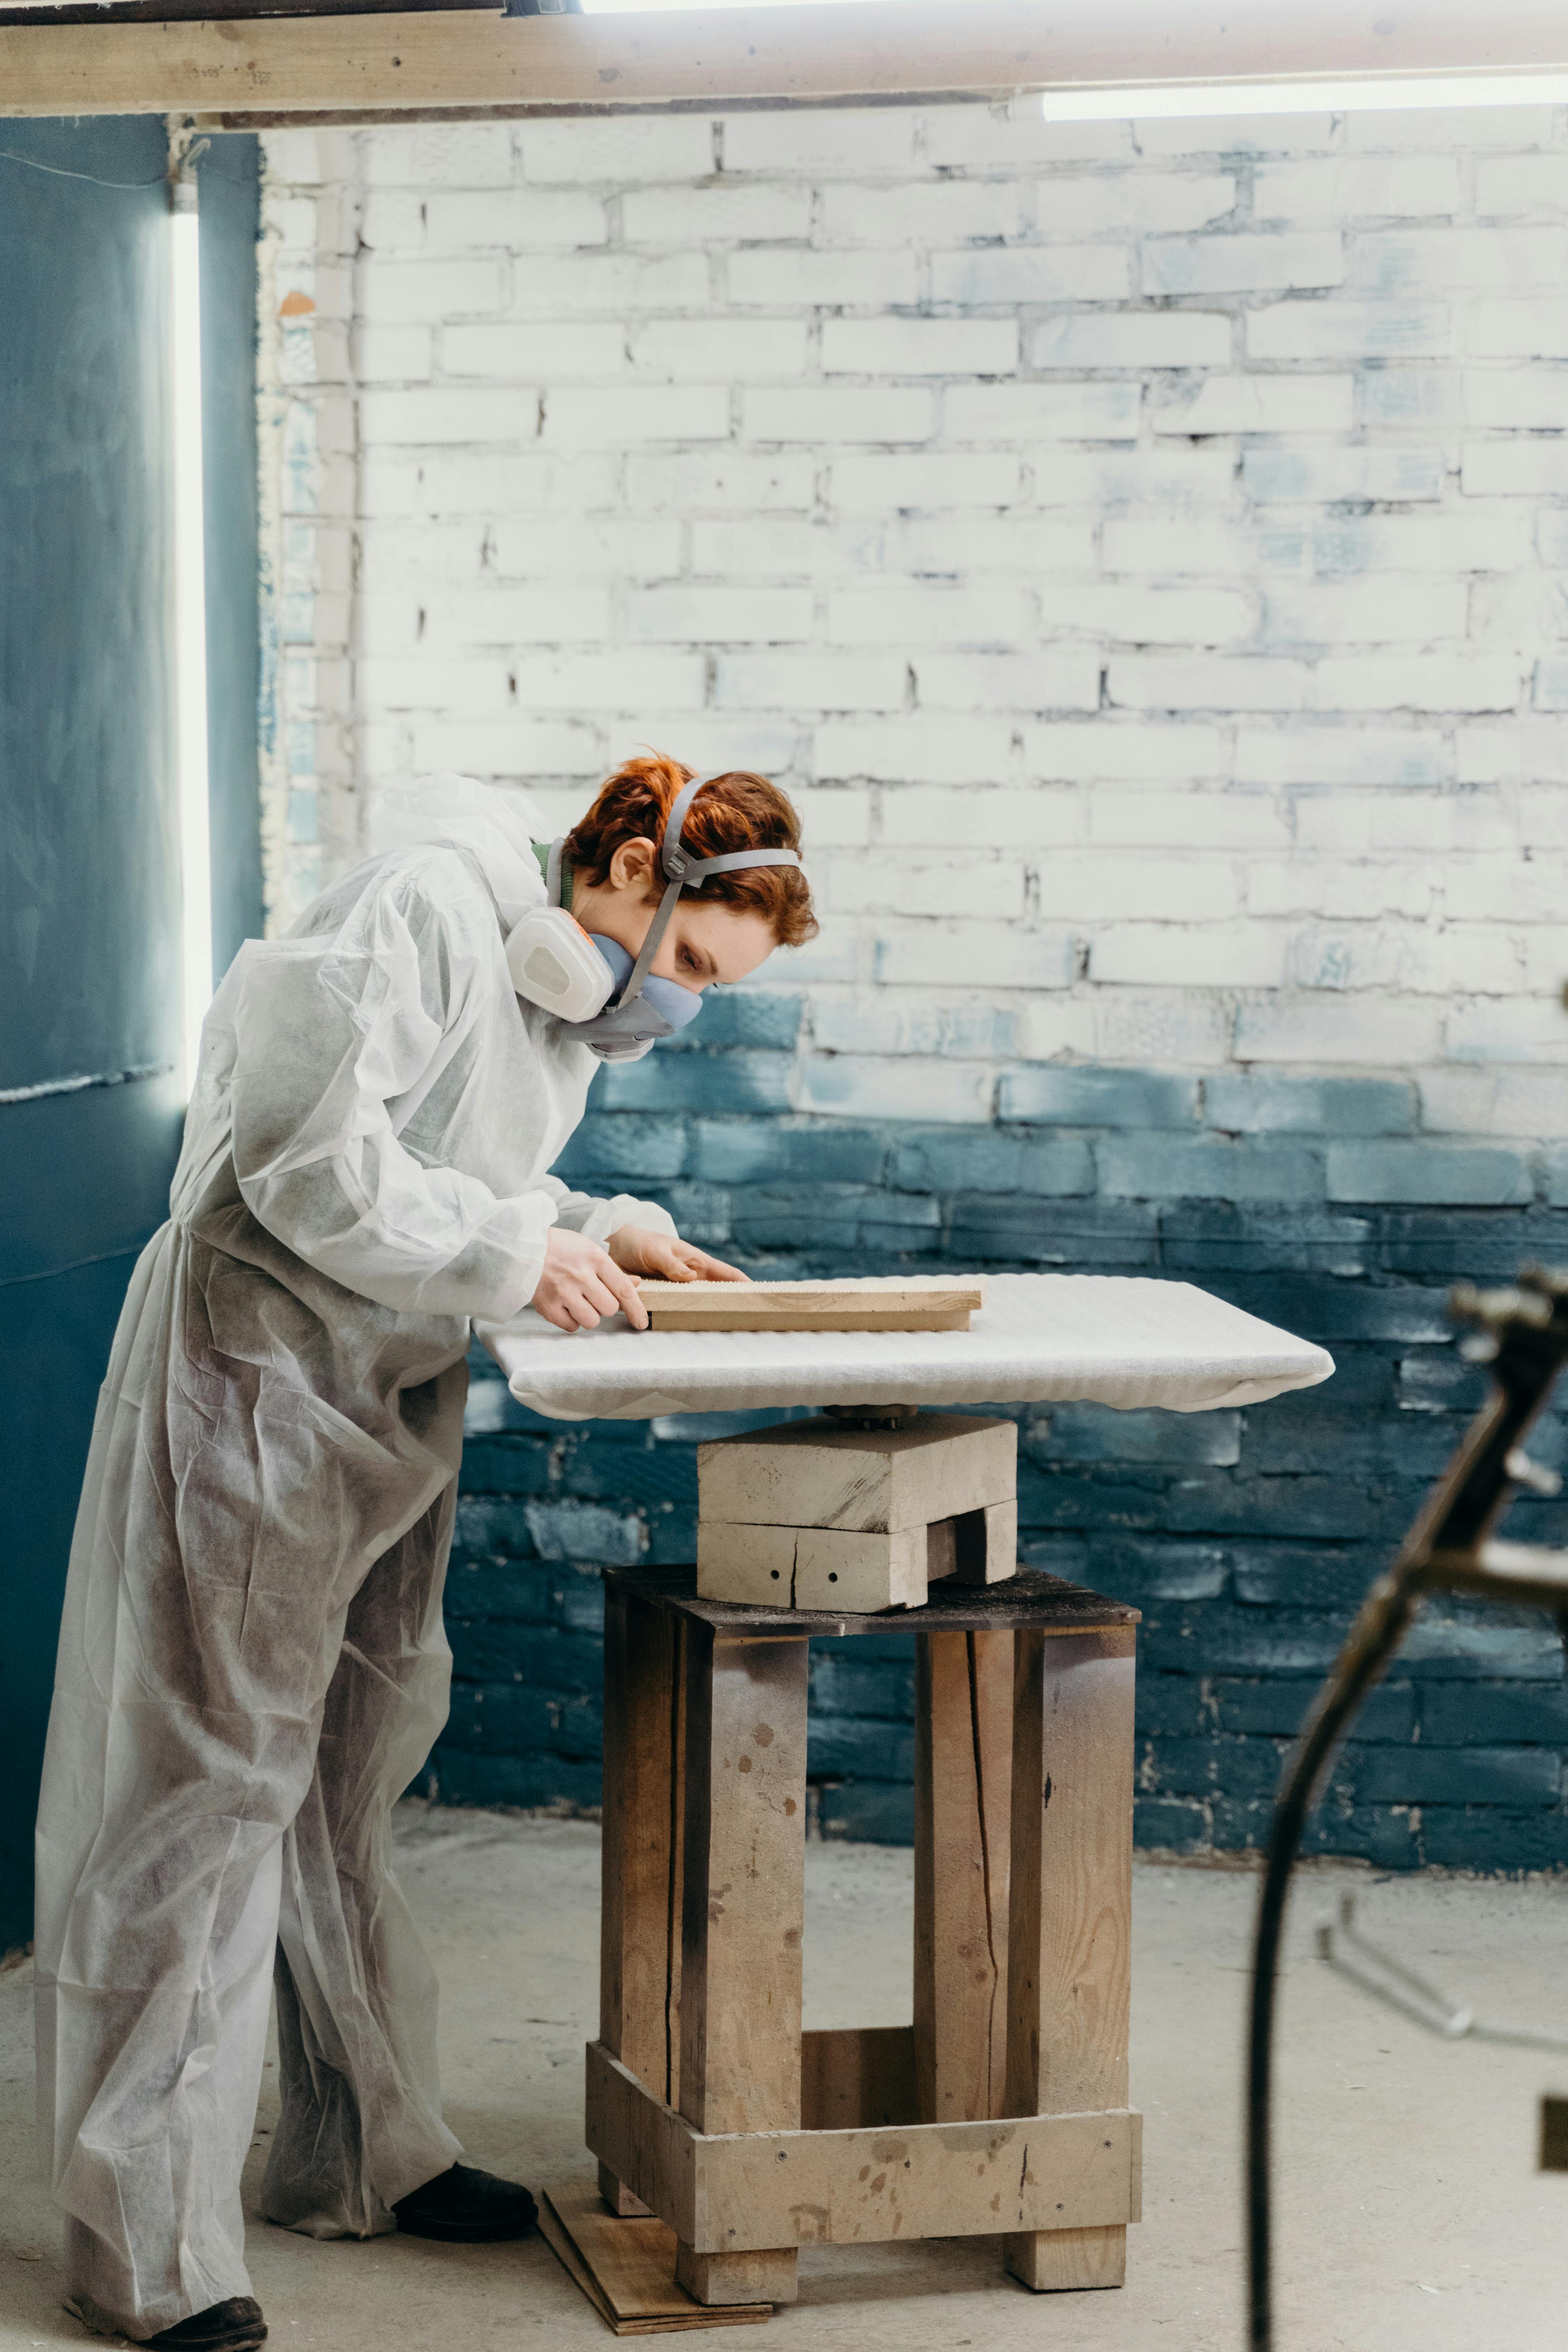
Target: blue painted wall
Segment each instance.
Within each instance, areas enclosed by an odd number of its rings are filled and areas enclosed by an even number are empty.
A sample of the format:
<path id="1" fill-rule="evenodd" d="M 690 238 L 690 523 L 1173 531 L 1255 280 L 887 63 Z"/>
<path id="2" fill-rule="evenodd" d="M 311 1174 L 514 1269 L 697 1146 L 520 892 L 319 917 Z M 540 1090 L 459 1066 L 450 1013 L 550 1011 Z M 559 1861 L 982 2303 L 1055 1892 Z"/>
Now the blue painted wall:
<path id="1" fill-rule="evenodd" d="M 0 1423 L 0 1952 L 30 1933 L 31 1823 L 69 1537 L 99 1383 L 133 1256 L 162 1217 L 179 1134 L 179 888 L 170 662 L 165 143 L 161 121 L 0 122 L 0 1344 L 8 1374 Z M 253 686 L 245 695 L 245 594 L 223 595 L 222 582 L 255 572 L 253 488 L 247 543 L 244 498 L 218 504 L 207 560 L 218 578 L 215 713 L 215 844 L 222 935 L 231 948 L 259 910 Z M 253 306 L 243 325 L 237 285 L 254 288 L 254 228 L 244 229 L 246 151 L 255 218 L 255 144 L 220 142 L 232 182 L 213 252 L 230 304 L 216 303 L 208 341 L 218 429 L 233 434 L 239 381 L 252 378 Z"/>
<path id="2" fill-rule="evenodd" d="M 1321 1389 L 1248 1411 L 1187 1416 L 1075 1406 L 1019 1412 L 1021 1551 L 1028 1562 L 1086 1581 L 1142 1608 L 1138 1826 L 1144 1847 L 1230 1851 L 1260 1842 L 1283 1750 L 1365 1587 L 1388 1557 L 1483 1391 L 1483 1378 L 1459 1359 L 1444 1306 L 1450 1278 L 1508 1276 L 1529 1255 L 1568 1261 L 1568 1214 L 1548 1206 L 1543 1171 L 1410 1141 L 1411 1090 L 1385 1080 L 1181 1079 L 1155 1071 L 1037 1069 L 1005 1082 L 999 1124 L 941 1128 L 781 1117 L 800 1009 L 795 999 L 763 994 L 722 998 L 703 1014 L 701 1040 L 602 1081 L 595 1098 L 649 1105 L 593 1112 L 563 1170 L 602 1192 L 624 1185 L 666 1202 L 685 1230 L 763 1274 L 969 1266 L 1076 1269 L 1191 1279 L 1330 1348 L 1340 1369 Z M 593 1805 L 599 1791 L 601 1563 L 693 1557 L 697 1439 L 774 1416 L 565 1426 L 525 1413 L 478 1357 L 447 1615 L 458 1670 L 452 1717 L 425 1784 L 449 1801 Z M 1452 1606 L 1424 1622 L 1338 1764 L 1309 1843 L 1392 1866 L 1536 1867 L 1568 1863 L 1562 1777 L 1568 1713 L 1561 1638 L 1542 1621 Z M 894 1630 L 824 1646 L 814 1661 L 810 1775 L 826 1833 L 907 1841 L 910 1824 L 912 1640 Z M 1568 1541 L 1568 1507 L 1530 1500 L 1515 1507 L 1510 1532 Z M 1531 1450 L 1550 1463 L 1568 1455 L 1563 1423 L 1549 1418 Z M 1427 1194 L 1424 1206 L 1388 1205 L 1400 1187 Z"/>

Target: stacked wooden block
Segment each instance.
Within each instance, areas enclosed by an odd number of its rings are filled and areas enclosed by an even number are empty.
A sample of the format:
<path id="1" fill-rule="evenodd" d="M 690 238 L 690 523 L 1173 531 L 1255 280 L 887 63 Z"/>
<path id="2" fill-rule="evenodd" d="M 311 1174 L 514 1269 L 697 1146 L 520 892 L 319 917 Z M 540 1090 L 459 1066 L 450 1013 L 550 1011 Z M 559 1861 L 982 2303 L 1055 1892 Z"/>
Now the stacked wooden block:
<path id="1" fill-rule="evenodd" d="M 699 1450 L 698 1591 L 704 1598 L 779 1607 L 859 1613 L 923 1606 L 933 1581 L 988 1584 L 1014 1575 L 1016 1563 L 1016 1429 L 1010 1420 L 868 1408 L 864 1418 L 816 1417 L 701 1445 Z"/>

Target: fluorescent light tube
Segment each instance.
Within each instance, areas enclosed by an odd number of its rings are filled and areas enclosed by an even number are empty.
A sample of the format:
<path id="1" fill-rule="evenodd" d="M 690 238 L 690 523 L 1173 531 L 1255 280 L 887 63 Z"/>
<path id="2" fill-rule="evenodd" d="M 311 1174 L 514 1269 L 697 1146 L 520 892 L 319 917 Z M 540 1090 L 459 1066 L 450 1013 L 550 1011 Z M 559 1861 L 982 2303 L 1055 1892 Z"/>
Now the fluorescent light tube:
<path id="1" fill-rule="evenodd" d="M 1332 79 L 1058 89 L 1044 92 L 1041 103 L 1047 119 L 1059 121 L 1408 110 L 1440 108 L 1559 104 L 1568 101 L 1568 74 L 1462 75 L 1384 79 Z"/>
<path id="2" fill-rule="evenodd" d="M 198 1062 L 201 1024 L 212 997 L 213 945 L 208 783 L 199 222 L 194 173 L 174 180 L 171 220 L 171 333 L 176 749 L 182 899 L 182 1070 L 186 1099 L 194 1089 Z"/>

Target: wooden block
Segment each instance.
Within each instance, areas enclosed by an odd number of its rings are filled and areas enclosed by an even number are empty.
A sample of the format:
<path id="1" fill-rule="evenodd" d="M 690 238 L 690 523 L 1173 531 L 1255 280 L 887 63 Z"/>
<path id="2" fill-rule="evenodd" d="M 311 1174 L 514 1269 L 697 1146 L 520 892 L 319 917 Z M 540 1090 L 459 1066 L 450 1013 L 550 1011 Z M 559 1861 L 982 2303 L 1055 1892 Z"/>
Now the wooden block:
<path id="1" fill-rule="evenodd" d="M 808 1610 L 845 1609 L 863 1613 L 887 1609 L 921 1607 L 926 1600 L 926 1545 L 923 1528 L 905 1528 L 885 1533 L 803 1528 L 795 1532 L 795 1605 Z"/>
<path id="2" fill-rule="evenodd" d="M 801 2008 L 808 1644 L 804 1635 L 719 1633 L 693 1625 L 689 1633 L 682 1935 L 680 2114 L 703 2133 L 742 2133 L 798 2126 L 801 2092 Z M 793 2300 L 793 2237 L 700 2242 L 678 2228 L 683 2245 L 699 2252 L 780 2252 L 767 2272 L 769 2301 Z M 731 2277 L 686 2265 L 680 2279 L 699 2299 L 748 2300 Z M 670 2210 L 606 2158 L 635 2191 L 670 2219 Z"/>
<path id="3" fill-rule="evenodd" d="M 672 2051 L 679 2042 L 679 1853 L 681 1826 L 677 1798 L 677 1748 L 680 1736 L 682 1640 L 670 1615 L 622 1587 L 606 1592 L 605 1635 L 605 1748 L 601 1913 L 600 2038 L 643 2080 L 672 2095 Z"/>
<path id="4" fill-rule="evenodd" d="M 618 2219 L 644 2218 L 648 2216 L 651 2210 L 607 2168 L 602 2162 L 597 2168 L 599 2194 L 603 2202 L 612 2215 Z"/>
<path id="5" fill-rule="evenodd" d="M 814 1610 L 843 1609 L 859 1613 L 923 1605 L 926 1598 L 926 1541 L 924 1529 L 903 1529 L 889 1533 L 858 1533 L 832 1529 L 757 1527 L 700 1519 L 698 1528 L 698 1586 L 704 1597 Z"/>
<path id="6" fill-rule="evenodd" d="M 1014 1659 L 1012 1633 L 937 1632 L 918 1637 L 916 1650 L 914 2053 L 919 2119 L 932 2124 L 997 2116 L 1005 2111 Z"/>
<path id="7" fill-rule="evenodd" d="M 715 2307 L 764 2304 L 771 2307 L 797 2300 L 797 2256 L 795 2249 L 763 2250 L 734 2253 L 697 2252 L 678 2242 L 675 2269 L 677 2282 L 699 2305 Z"/>
<path id="8" fill-rule="evenodd" d="M 693 1637 L 687 1720 L 680 2111 L 698 2130 L 729 2132 L 795 2127 L 798 2124 L 808 1646 L 804 1635 Z"/>
<path id="9" fill-rule="evenodd" d="M 910 2026 L 816 2032 L 803 2034 L 802 2072 L 802 2127 L 808 2131 L 908 2125 L 920 2119 L 916 2091 L 914 2033 Z"/>
<path id="10" fill-rule="evenodd" d="M 703 2135 L 662 2104 L 597 2044 L 587 2053 L 589 2147 L 671 2221 L 681 2242 L 699 2253 L 768 2252 L 815 2242 L 864 2243 L 922 2237 L 1089 2231 L 1125 2225 L 1135 2210 L 1139 2119 L 1126 2111 L 835 2130 Z"/>
<path id="11" fill-rule="evenodd" d="M 700 1597 L 760 1606 L 795 1607 L 795 1528 L 737 1524 L 700 1517 L 697 1531 L 697 1590 Z"/>
<path id="12" fill-rule="evenodd" d="M 968 1331 L 971 1313 L 984 1305 L 984 1281 L 938 1277 L 864 1277 L 807 1282 L 746 1283 L 639 1281 L 638 1289 L 654 1330 Z"/>
<path id="13" fill-rule="evenodd" d="M 673 2231 L 656 2219 L 626 2222 L 606 2212 L 589 2189 L 575 2184 L 544 2189 L 540 2196 L 540 2232 L 603 2319 L 616 2336 L 638 2336 L 766 2321 L 773 2308 L 764 2303 L 717 2314 L 707 2311 L 675 2283 L 676 2242 Z"/>
<path id="14" fill-rule="evenodd" d="M 1018 1531 L 1018 1506 L 1015 1498 L 987 1506 L 984 1512 L 984 1564 L 979 1573 L 966 1576 L 962 1563 L 958 1570 L 959 1580 L 991 1584 L 1009 1580 L 1017 1572 Z"/>
<path id="15" fill-rule="evenodd" d="M 1099 2229 L 1061 2230 L 1005 2234 L 1005 2257 L 1007 2272 L 1036 2292 L 1079 2292 L 1124 2286 L 1126 2276 L 1126 2228 L 1113 2226 Z"/>
<path id="16" fill-rule="evenodd" d="M 1016 1425 L 1008 1419 L 931 1413 L 893 1428 L 862 1429 L 821 1417 L 773 1426 L 742 1437 L 708 1442 L 698 1448 L 700 1520 L 872 1532 L 912 1528 L 1016 1498 Z"/>
<path id="17" fill-rule="evenodd" d="M 1126 2099 L 1130 1993 L 1134 1641 L 1131 1628 L 1055 1637 L 1027 1627 L 1016 1634 L 1006 2112 L 1035 2116 L 1122 2105 Z M 1064 2222 L 1047 2233 L 1056 2242 L 1042 2244 L 1036 2231 L 1011 2231 L 1005 2249 L 1007 2268 L 1036 2288 L 1075 2289 L 1121 2284 L 1125 2275 L 1125 2226 L 1109 2220 Z"/>
<path id="18" fill-rule="evenodd" d="M 950 1578 L 960 1584 L 992 1584 L 1014 1577 L 1017 1571 L 1017 1507 L 1016 1500 L 988 1505 L 985 1508 L 931 1524 L 927 1533 L 927 1585 Z"/>

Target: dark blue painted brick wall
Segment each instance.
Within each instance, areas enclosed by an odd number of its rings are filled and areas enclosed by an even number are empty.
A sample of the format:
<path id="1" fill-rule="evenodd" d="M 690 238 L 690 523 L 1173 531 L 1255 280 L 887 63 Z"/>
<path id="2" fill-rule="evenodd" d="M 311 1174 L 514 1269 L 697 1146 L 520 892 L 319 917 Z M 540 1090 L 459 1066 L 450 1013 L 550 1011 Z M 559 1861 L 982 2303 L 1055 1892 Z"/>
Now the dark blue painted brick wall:
<path id="1" fill-rule="evenodd" d="M 921 1125 L 921 1064 L 910 1062 L 910 1120 L 872 1125 L 788 1114 L 799 1003 L 760 994 L 727 998 L 704 1015 L 705 1045 L 608 1075 L 562 1171 L 592 1190 L 634 1189 L 669 1206 L 685 1232 L 762 1274 L 886 1271 L 935 1265 L 1126 1272 L 1193 1280 L 1331 1349 L 1340 1370 L 1324 1388 L 1248 1411 L 1187 1416 L 1074 1406 L 1019 1410 L 1021 1554 L 1142 1608 L 1137 1829 L 1142 1845 L 1191 1853 L 1258 1844 L 1282 1755 L 1363 1591 L 1387 1559 L 1485 1388 L 1457 1351 L 1444 1301 L 1452 1277 L 1509 1276 L 1529 1256 L 1568 1261 L 1568 1215 L 1537 1201 L 1547 1180 L 1522 1155 L 1412 1140 L 1411 1091 L 1399 1084 L 1035 1067 L 1003 1076 L 994 1126 Z M 448 1802 L 594 1806 L 600 1789 L 602 1564 L 693 1557 L 697 1440 L 778 1416 L 682 1417 L 641 1423 L 551 1424 L 520 1409 L 478 1357 L 447 1612 L 457 1670 L 452 1716 L 426 1784 Z M 1546 1621 L 1448 1605 L 1421 1622 L 1336 1764 L 1309 1843 L 1381 1864 L 1515 1870 L 1568 1864 L 1561 1765 L 1568 1731 L 1562 1640 Z M 810 1778 L 824 1833 L 901 1842 L 911 1832 L 912 1643 L 892 1625 L 815 1655 Z M 1510 1534 L 1568 1542 L 1568 1506 L 1527 1499 L 1514 1507 Z M 1549 1415 L 1531 1449 L 1550 1465 L 1568 1454 L 1563 1423 Z M 1389 1201 L 1398 1178 L 1423 1203 Z"/>

